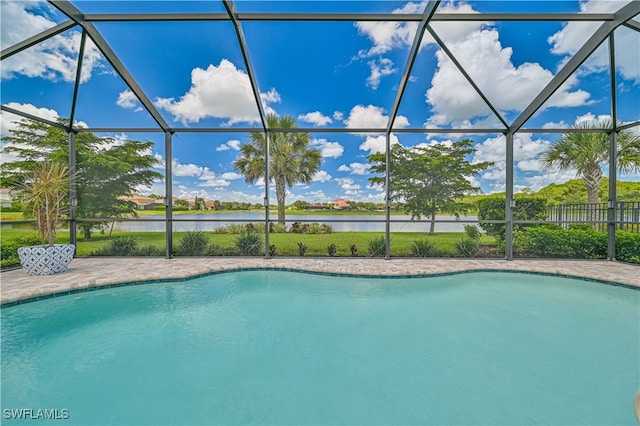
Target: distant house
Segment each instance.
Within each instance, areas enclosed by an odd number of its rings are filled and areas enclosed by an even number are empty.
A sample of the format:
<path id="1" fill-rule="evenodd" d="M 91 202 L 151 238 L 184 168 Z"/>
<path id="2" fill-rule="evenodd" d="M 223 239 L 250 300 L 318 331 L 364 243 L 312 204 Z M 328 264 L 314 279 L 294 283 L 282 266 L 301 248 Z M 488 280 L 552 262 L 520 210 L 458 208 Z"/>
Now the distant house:
<path id="1" fill-rule="evenodd" d="M 333 201 L 332 204 L 335 209 L 346 209 L 350 208 L 350 205 L 348 200 L 344 199 L 337 199 Z"/>
<path id="2" fill-rule="evenodd" d="M 7 188 L 0 188 L 0 207 L 5 208 L 11 208 L 12 204 L 13 198 L 11 194 L 11 190 Z"/>
<path id="3" fill-rule="evenodd" d="M 133 196 L 126 196 L 118 197 L 122 200 L 128 201 L 132 202 L 136 204 L 136 209 L 141 210 L 153 210 L 157 206 L 164 206 L 164 202 L 163 199 L 158 199 L 144 196 L 140 195 L 135 195 Z"/>

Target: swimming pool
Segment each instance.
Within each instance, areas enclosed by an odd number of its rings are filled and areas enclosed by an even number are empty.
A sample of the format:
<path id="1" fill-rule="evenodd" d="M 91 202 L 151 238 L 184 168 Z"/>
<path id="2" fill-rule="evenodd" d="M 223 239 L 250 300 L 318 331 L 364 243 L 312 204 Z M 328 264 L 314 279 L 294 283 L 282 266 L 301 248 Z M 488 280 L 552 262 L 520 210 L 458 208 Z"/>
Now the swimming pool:
<path id="1" fill-rule="evenodd" d="M 251 271 L 219 274 L 178 283 L 162 283 L 106 289 L 38 301 L 1 309 L 3 424 L 13 424 L 18 410 L 43 410 L 69 417 L 59 424 L 518 424 L 634 424 L 632 401 L 639 379 L 640 291 L 574 279 L 514 273 L 470 273 L 428 278 L 347 278 L 278 271 Z"/>

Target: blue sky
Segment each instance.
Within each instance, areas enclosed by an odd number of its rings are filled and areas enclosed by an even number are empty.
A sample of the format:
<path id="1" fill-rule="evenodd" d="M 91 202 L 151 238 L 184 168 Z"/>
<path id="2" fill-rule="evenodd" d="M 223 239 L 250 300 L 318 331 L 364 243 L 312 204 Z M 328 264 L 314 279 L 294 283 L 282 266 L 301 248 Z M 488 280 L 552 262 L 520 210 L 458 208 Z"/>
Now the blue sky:
<path id="1" fill-rule="evenodd" d="M 369 186 L 367 156 L 384 148 L 384 134 L 330 133 L 325 128 L 385 128 L 416 30 L 415 22 L 242 22 L 263 105 L 267 111 L 296 117 L 299 126 L 313 128 L 311 143 L 324 154 L 321 168 L 310 185 L 299 185 L 289 191 L 288 203 L 297 199 L 324 202 L 338 198 L 383 202 L 383 188 Z M 260 125 L 242 55 L 231 22 L 97 22 L 95 26 L 169 124 L 176 127 L 246 128 Z M 433 22 L 431 26 L 508 123 L 514 120 L 600 24 L 591 22 L 452 22 Z M 472 128 L 502 128 L 499 121 L 428 33 L 420 48 L 395 124 L 396 128 L 469 128 L 467 135 L 393 133 L 392 142 L 409 146 L 447 142 L 464 136 L 473 139 L 477 150 L 471 161 L 492 161 L 496 164 L 474 181 L 484 194 L 505 190 L 505 140 L 500 134 L 472 134 Z M 2 104 L 49 120 L 69 116 L 81 33 L 76 27 L 2 61 Z M 248 185 L 232 166 L 240 145 L 249 141 L 248 133 L 177 133 L 173 139 L 174 197 L 261 202 L 264 196 L 264 182 Z M 87 127 L 158 127 L 96 47 L 89 41 L 83 62 L 76 120 Z M 610 77 L 608 63 L 608 47 L 605 42 L 523 127 L 532 129 L 569 127 L 580 121 L 611 117 Z M 615 31 L 617 116 L 623 122 L 640 121 L 640 33 L 622 26 Z M 538 189 L 552 182 L 559 183 L 575 177 L 575 172 L 541 171 L 540 156 L 560 135 L 522 131 L 515 137 L 515 189 Z M 528 12 L 613 12 L 627 1 L 574 1 L 442 1 L 439 13 Z M 350 12 L 421 13 L 426 3 L 393 1 L 317 2 L 236 1 L 238 12 Z M 2 49 L 66 20 L 65 16 L 45 2 L 2 2 Z M 176 1 L 72 1 L 84 13 L 165 12 L 225 12 L 222 4 L 215 1 L 180 2 Z M 118 141 L 130 139 L 155 141 L 153 153 L 163 165 L 166 160 L 163 133 L 107 133 Z M 2 135 L 15 126 L 15 115 L 2 112 Z M 164 183 L 158 182 L 149 188 L 140 188 L 140 193 L 164 194 Z M 640 181 L 637 174 L 621 178 Z"/>

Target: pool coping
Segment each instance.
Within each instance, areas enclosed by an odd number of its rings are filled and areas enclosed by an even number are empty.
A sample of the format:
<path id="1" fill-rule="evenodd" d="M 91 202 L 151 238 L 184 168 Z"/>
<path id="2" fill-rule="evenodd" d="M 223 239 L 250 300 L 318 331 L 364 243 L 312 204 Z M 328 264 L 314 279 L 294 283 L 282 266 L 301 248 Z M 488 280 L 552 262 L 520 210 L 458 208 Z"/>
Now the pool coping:
<path id="1" fill-rule="evenodd" d="M 286 271 L 347 277 L 379 277 L 390 278 L 429 277 L 476 272 L 506 272 L 556 276 L 577 279 L 640 290 L 640 266 L 614 261 L 592 260 L 557 260 L 521 259 L 515 260 L 493 259 L 371 258 L 265 258 L 183 258 L 172 259 L 150 258 L 77 258 L 72 261 L 69 271 L 51 276 L 30 276 L 20 269 L 2 272 L 0 276 L 0 308 L 8 307 L 53 297 L 106 288 L 154 283 L 179 282 L 215 274 L 240 271 Z"/>

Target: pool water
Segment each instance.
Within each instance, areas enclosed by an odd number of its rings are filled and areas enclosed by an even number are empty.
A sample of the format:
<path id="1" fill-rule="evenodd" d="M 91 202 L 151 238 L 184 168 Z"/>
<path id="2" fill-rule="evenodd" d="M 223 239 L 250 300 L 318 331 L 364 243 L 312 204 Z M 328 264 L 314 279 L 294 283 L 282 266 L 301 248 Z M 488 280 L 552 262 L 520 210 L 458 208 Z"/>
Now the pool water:
<path id="1" fill-rule="evenodd" d="M 386 279 L 337 277 L 278 271 L 246 271 L 214 275 L 178 283 L 158 283 L 99 290 L 18 305 L 1 309 L 2 424 L 21 424 L 6 410 L 49 409 L 69 417 L 54 424 L 441 424 L 634 424 L 632 397 L 640 385 L 640 290 L 556 277 L 509 273 L 473 273 L 427 278 Z"/>

